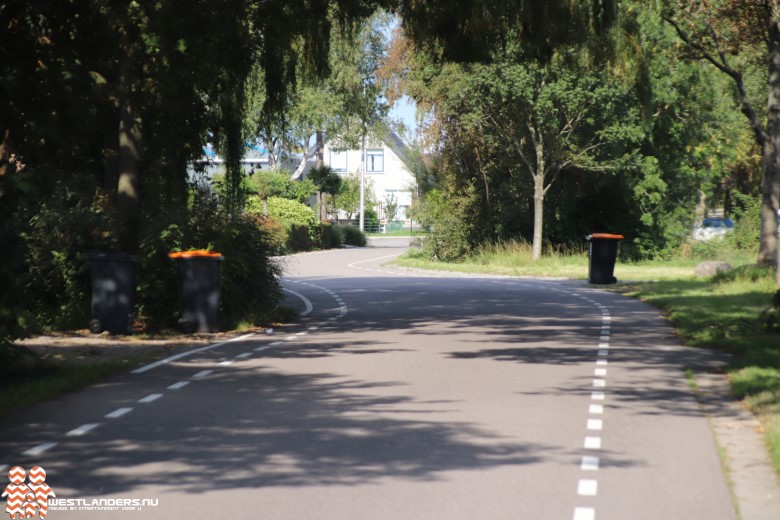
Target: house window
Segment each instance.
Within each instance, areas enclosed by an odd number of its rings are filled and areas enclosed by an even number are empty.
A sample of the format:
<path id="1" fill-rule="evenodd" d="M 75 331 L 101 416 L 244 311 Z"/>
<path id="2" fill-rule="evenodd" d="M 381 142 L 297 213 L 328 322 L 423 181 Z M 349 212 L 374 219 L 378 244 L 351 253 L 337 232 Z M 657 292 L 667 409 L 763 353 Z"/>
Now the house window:
<path id="1" fill-rule="evenodd" d="M 384 149 L 367 149 L 366 152 L 366 173 L 384 173 Z"/>
<path id="2" fill-rule="evenodd" d="M 335 172 L 340 173 L 347 173 L 347 152 L 344 151 L 340 152 L 334 151 L 330 151 L 330 166 Z"/>

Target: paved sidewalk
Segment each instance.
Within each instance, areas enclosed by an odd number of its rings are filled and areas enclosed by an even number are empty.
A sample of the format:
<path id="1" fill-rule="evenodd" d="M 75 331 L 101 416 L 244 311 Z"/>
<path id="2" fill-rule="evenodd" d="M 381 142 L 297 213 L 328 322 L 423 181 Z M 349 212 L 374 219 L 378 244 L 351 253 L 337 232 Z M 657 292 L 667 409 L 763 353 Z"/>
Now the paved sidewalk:
<path id="1" fill-rule="evenodd" d="M 703 408 L 708 415 L 725 463 L 729 480 L 742 520 L 777 520 L 780 516 L 780 483 L 769 459 L 762 427 L 758 420 L 736 400 L 732 397 L 727 377 L 721 374 L 697 374 L 698 395 Z"/>

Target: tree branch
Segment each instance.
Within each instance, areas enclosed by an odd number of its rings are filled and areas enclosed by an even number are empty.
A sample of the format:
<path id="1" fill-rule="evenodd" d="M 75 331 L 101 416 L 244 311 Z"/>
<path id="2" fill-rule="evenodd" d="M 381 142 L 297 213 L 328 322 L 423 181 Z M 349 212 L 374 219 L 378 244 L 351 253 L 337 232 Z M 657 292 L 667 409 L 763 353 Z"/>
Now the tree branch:
<path id="1" fill-rule="evenodd" d="M 740 99 L 741 110 L 748 119 L 756 137 L 758 144 L 762 147 L 769 137 L 766 130 L 763 126 L 758 115 L 748 97 L 742 74 L 731 67 L 724 52 L 721 48 L 719 38 L 713 27 L 708 23 L 708 31 L 716 46 L 718 59 L 701 44 L 695 41 L 675 20 L 668 16 L 662 18 L 673 27 L 683 42 L 698 53 L 700 59 L 706 60 L 722 72 L 728 75 L 735 81 Z"/>

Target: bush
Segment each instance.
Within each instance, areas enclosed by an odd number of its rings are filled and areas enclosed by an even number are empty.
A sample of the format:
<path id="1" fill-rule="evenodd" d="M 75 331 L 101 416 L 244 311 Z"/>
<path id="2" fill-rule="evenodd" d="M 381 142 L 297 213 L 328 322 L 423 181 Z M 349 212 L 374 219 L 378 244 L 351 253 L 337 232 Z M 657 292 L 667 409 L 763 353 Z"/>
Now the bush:
<path id="1" fill-rule="evenodd" d="M 321 248 L 326 249 L 336 248 L 341 246 L 343 237 L 343 234 L 339 234 L 337 238 L 335 231 L 335 226 L 330 222 L 321 222 L 319 227 L 320 233 L 320 244 Z"/>
<path id="2" fill-rule="evenodd" d="M 345 242 L 344 231 L 344 226 L 336 225 L 331 227 L 332 241 L 333 247 L 339 247 L 343 246 Z"/>
<path id="3" fill-rule="evenodd" d="M 305 204 L 296 201 L 278 197 L 269 197 L 267 202 L 268 206 L 268 216 L 283 221 L 287 221 L 304 225 L 310 228 L 314 228 L 317 224 L 316 216 L 313 210 Z M 256 213 L 251 208 L 249 212 Z"/>
<path id="4" fill-rule="evenodd" d="M 351 225 L 345 225 L 341 226 L 334 226 L 340 229 L 340 231 L 343 235 L 343 244 L 359 247 L 365 247 L 367 244 L 367 239 L 365 234 L 356 227 Z"/>
<path id="5" fill-rule="evenodd" d="M 737 203 L 732 211 L 735 222 L 735 228 L 733 232 L 726 237 L 726 241 L 731 247 L 736 249 L 754 252 L 757 254 L 760 240 L 761 228 L 761 201 L 760 197 L 752 197 L 735 191 L 731 193 Z"/>
<path id="6" fill-rule="evenodd" d="M 179 290 L 175 265 L 167 256 L 173 250 L 210 249 L 222 253 L 226 260 L 220 265 L 222 294 L 221 319 L 223 328 L 232 328 L 241 323 L 264 324 L 276 307 L 281 294 L 277 278 L 281 269 L 269 258 L 274 252 L 274 243 L 263 219 L 248 213 L 231 218 L 215 200 L 202 195 L 197 195 L 186 213 L 181 211 L 156 217 L 145 223 L 144 228 L 148 230 L 141 243 L 141 261 L 138 271 L 138 315 L 146 328 L 156 330 L 174 327 L 178 318 Z"/>
<path id="7" fill-rule="evenodd" d="M 268 218 L 280 222 L 284 228 L 283 236 L 271 241 L 284 244 L 283 251 L 277 251 L 277 255 L 286 252 L 310 251 L 314 245 L 320 243 L 320 229 L 313 210 L 303 203 L 279 197 L 268 197 L 267 203 Z M 256 216 L 262 215 L 262 201 L 257 197 L 250 197 L 247 211 Z"/>
<path id="8" fill-rule="evenodd" d="M 308 225 L 291 222 L 286 227 L 287 231 L 286 248 L 286 252 L 297 252 L 310 251 L 312 247 L 311 229 Z"/>
<path id="9" fill-rule="evenodd" d="M 116 249 L 116 239 L 110 231 L 117 228 L 115 215 L 110 208 L 108 197 L 75 177 L 62 181 L 52 193 L 40 202 L 38 212 L 29 220 L 29 231 L 26 235 L 27 290 L 33 297 L 31 308 L 34 314 L 33 330 L 81 328 L 88 324 L 91 311 L 90 267 L 84 256 L 88 251 Z"/>
<path id="10" fill-rule="evenodd" d="M 463 195 L 446 194 L 436 190 L 429 192 L 422 210 L 424 223 L 431 225 L 431 234 L 425 242 L 423 250 L 429 258 L 446 262 L 460 261 L 474 252 L 475 245 L 480 242 L 478 235 L 479 202 L 473 188 L 468 188 Z"/>

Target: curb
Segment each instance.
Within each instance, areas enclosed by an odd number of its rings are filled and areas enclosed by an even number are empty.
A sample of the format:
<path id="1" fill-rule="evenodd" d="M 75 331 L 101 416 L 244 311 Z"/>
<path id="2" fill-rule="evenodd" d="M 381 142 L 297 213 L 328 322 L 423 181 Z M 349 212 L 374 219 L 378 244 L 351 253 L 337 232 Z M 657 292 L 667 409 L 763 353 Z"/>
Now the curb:
<path id="1" fill-rule="evenodd" d="M 780 482 L 768 458 L 766 444 L 761 423 L 732 396 L 727 376 L 720 374 L 696 374 L 699 401 L 710 421 L 717 444 L 721 450 L 723 463 L 726 468 L 726 474 L 741 520 L 777 520 L 780 516 Z"/>

